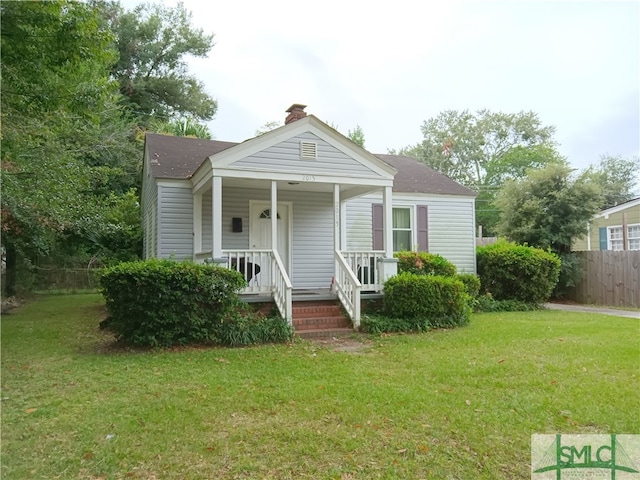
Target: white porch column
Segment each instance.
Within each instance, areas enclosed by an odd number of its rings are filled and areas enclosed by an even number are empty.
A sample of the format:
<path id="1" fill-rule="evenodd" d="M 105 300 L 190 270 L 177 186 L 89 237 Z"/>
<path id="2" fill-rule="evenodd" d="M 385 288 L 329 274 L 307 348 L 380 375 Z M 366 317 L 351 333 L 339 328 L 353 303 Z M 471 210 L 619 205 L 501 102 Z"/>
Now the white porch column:
<path id="1" fill-rule="evenodd" d="M 277 226 L 277 211 L 278 213 L 277 204 L 277 181 L 273 180 L 271 182 L 271 240 L 272 250 L 277 250 L 278 243 L 277 241 L 278 237 Z"/>
<path id="2" fill-rule="evenodd" d="M 223 263 L 221 260 L 223 255 L 222 252 L 222 178 L 218 176 L 213 176 L 212 189 L 212 256 L 215 263 Z"/>
<path id="3" fill-rule="evenodd" d="M 384 233 L 384 242 L 385 258 L 393 258 L 393 245 L 392 200 L 392 187 L 388 186 L 384 187 L 383 196 L 383 205 L 384 213 L 383 217 Z"/>
<path id="4" fill-rule="evenodd" d="M 346 202 L 341 200 L 340 207 L 340 229 L 341 233 L 340 238 L 340 251 L 345 251 L 347 248 L 347 232 L 346 223 L 347 219 L 346 214 Z"/>
<path id="5" fill-rule="evenodd" d="M 392 186 L 384 187 L 383 196 L 383 203 L 384 217 L 383 221 L 384 229 L 384 244 L 385 256 L 381 260 L 380 278 L 381 282 L 384 282 L 393 276 L 397 274 L 397 266 L 398 260 L 393 257 L 393 232 L 392 209 Z"/>
<path id="6" fill-rule="evenodd" d="M 340 193 L 340 184 L 334 184 L 334 250 L 341 251 L 341 216 Z"/>
<path id="7" fill-rule="evenodd" d="M 196 258 L 196 254 L 202 252 L 202 205 L 203 197 L 201 193 L 195 193 L 193 199 L 193 206 L 194 204 L 193 213 L 193 256 L 194 262 Z"/>

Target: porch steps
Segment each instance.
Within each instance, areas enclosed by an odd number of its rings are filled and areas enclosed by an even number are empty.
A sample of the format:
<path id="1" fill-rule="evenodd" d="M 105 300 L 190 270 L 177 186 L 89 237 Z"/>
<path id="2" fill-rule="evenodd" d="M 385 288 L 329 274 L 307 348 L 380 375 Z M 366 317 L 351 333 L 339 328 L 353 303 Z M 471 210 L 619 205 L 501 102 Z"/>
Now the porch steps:
<path id="1" fill-rule="evenodd" d="M 327 301 L 295 301 L 292 306 L 293 327 L 294 325 L 296 335 L 305 338 L 330 338 L 336 336 L 343 336 L 353 333 L 353 330 L 348 319 L 344 315 L 340 305 L 334 301 L 329 300 Z"/>

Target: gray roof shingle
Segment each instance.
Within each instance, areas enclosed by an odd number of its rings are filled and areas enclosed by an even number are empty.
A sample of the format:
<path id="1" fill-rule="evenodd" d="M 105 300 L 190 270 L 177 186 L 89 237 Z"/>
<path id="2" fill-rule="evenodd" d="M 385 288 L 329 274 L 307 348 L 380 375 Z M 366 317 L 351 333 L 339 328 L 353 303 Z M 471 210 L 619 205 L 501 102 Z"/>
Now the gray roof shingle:
<path id="1" fill-rule="evenodd" d="M 237 145 L 239 143 L 147 133 L 145 143 L 145 147 L 148 153 L 153 177 L 161 179 L 189 179 L 207 158 Z M 461 185 L 442 174 L 408 156 L 381 154 L 375 154 L 376 157 L 395 168 L 399 172 L 395 174 L 393 192 L 476 196 L 475 192 Z"/>

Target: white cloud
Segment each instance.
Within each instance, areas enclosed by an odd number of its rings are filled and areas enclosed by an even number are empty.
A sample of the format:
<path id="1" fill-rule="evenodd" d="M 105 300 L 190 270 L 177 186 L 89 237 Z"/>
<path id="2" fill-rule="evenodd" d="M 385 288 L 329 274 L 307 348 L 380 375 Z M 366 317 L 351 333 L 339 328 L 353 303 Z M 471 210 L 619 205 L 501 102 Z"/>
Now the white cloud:
<path id="1" fill-rule="evenodd" d="M 505 2 L 471 1 L 460 2 L 418 1 L 373 2 L 337 0 L 312 3 L 289 0 L 216 2 L 185 0 L 185 6 L 194 13 L 194 24 L 214 34 L 216 43 L 207 60 L 193 59 L 191 69 L 219 101 L 219 111 L 211 126 L 218 139 L 240 141 L 254 135 L 255 130 L 269 120 L 284 120 L 284 111 L 291 103 L 306 103 L 308 112 L 337 125 L 343 133 L 359 124 L 365 132 L 366 144 L 371 151 L 381 152 L 419 142 L 421 123 L 445 109 L 488 109 L 510 112 L 534 110 L 545 124 L 555 125 L 562 152 L 579 168 L 595 162 L 601 154 L 639 155 L 639 10 L 637 2 L 555 2 L 523 1 Z M 123 3 L 128 7 L 138 2 L 130 0 Z"/>

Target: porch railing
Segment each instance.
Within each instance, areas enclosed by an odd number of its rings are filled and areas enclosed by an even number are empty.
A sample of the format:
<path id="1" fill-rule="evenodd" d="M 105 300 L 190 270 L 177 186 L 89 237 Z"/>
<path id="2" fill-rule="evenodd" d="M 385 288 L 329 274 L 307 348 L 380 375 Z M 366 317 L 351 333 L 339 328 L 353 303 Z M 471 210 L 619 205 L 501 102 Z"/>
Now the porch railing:
<path id="1" fill-rule="evenodd" d="M 227 268 L 237 271 L 243 275 L 248 285 L 240 293 L 271 293 L 274 286 L 271 273 L 272 267 L 272 251 L 269 249 L 255 249 L 253 250 L 223 250 L 223 255 L 227 260 Z"/>
<path id="2" fill-rule="evenodd" d="M 274 250 L 272 253 L 272 264 L 271 269 L 273 289 L 273 295 L 274 301 L 282 317 L 291 325 L 292 323 L 292 285 L 278 252 Z"/>
<path id="3" fill-rule="evenodd" d="M 339 299 L 352 320 L 354 328 L 358 330 L 360 323 L 360 309 L 361 307 L 360 296 L 362 285 L 341 252 L 337 250 L 334 251 L 335 265 L 335 272 L 334 287 Z"/>
<path id="4" fill-rule="evenodd" d="M 384 258 L 385 251 L 341 251 L 342 255 L 352 271 L 355 273 L 357 278 L 362 285 L 362 292 L 373 291 L 378 292 L 382 290 L 382 285 L 380 267 L 380 259 Z"/>

